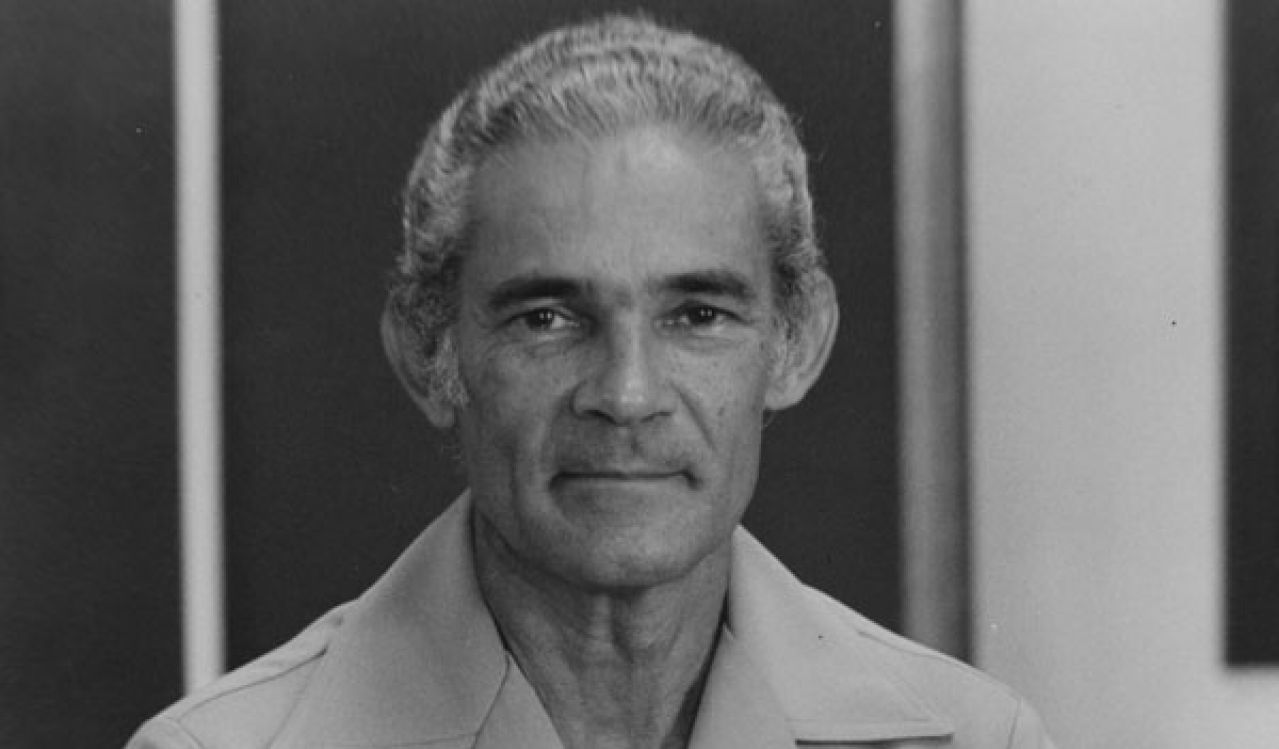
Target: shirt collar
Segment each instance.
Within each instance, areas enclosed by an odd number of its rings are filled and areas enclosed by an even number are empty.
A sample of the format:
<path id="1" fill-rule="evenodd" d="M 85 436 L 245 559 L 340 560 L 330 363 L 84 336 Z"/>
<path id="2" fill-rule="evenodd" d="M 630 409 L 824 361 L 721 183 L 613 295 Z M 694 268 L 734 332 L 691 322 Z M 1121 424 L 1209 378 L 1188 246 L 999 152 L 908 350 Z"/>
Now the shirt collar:
<path id="1" fill-rule="evenodd" d="M 332 639 L 311 684 L 273 745 L 276 749 L 326 746 L 403 748 L 433 744 L 485 747 L 516 746 L 559 749 L 554 729 L 531 688 L 504 648 L 479 591 L 472 562 L 469 496 L 464 494 L 411 545 L 389 571 L 354 604 Z M 927 711 L 920 700 L 872 657 L 853 630 L 796 579 L 743 529 L 735 531 L 726 631 L 721 633 L 691 741 L 693 748 L 793 746 L 793 741 L 858 742 L 947 735 L 952 729 Z"/>

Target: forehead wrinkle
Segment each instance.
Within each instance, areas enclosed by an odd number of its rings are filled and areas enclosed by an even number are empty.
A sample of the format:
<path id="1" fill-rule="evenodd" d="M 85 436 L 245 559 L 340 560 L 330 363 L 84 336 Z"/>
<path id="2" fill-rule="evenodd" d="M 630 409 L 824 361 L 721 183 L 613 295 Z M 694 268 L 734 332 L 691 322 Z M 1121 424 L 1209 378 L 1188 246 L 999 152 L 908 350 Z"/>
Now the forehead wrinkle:
<path id="1" fill-rule="evenodd" d="M 571 279 L 580 286 L 581 297 L 632 304 L 642 295 L 676 292 L 711 293 L 749 301 L 768 294 L 769 280 L 737 266 L 737 259 L 714 260 L 706 266 L 654 267 L 647 262 L 655 250 L 674 259 L 695 249 L 684 242 L 719 248 L 735 247 L 736 253 L 767 253 L 761 225 L 760 197 L 755 171 L 734 152 L 685 133 L 659 128 L 642 128 L 629 134 L 580 143 L 526 141 L 500 150 L 482 166 L 477 184 L 476 229 L 516 265 L 506 269 Z M 625 207 L 646 204 L 680 217 L 674 221 L 693 234 L 666 236 L 666 225 L 636 225 L 618 235 L 615 209 L 633 221 Z M 714 216 L 699 215 L 687 199 L 672 201 L 662 184 L 688 184 L 688 177 L 727 204 L 727 211 Z M 612 226 L 613 236 L 603 236 L 603 242 L 622 242 L 625 252 L 603 254 L 596 263 L 590 250 L 598 230 Z M 570 245 L 578 247 L 578 268 L 542 265 Z M 745 190 L 724 184 L 723 177 L 746 168 Z M 697 167 L 690 176 L 682 168 L 689 145 L 700 146 L 691 156 Z M 548 172 L 525 169 L 525 165 L 554 164 Z"/>
<path id="2" fill-rule="evenodd" d="M 558 169 L 552 173 L 552 178 L 534 179 L 523 166 L 552 149 L 555 145 L 534 141 L 514 144 L 497 150 L 478 169 L 471 196 L 477 234 L 482 233 L 509 245 L 524 246 L 531 235 L 547 243 L 563 242 L 566 229 L 576 219 L 589 215 L 594 201 L 593 190 L 581 189 L 588 179 L 588 163 L 572 150 L 557 154 Z M 566 179 L 563 170 L 571 164 L 576 171 Z"/>

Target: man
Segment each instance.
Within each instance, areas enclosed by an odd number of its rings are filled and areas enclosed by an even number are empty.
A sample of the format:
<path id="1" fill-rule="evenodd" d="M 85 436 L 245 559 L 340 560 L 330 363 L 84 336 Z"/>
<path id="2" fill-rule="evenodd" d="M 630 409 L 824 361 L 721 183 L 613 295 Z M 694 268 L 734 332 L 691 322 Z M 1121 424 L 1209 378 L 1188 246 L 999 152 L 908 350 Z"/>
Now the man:
<path id="1" fill-rule="evenodd" d="M 363 597 L 330 613 L 285 646 L 173 706 L 141 729 L 132 747 L 779 747 L 799 744 L 988 747 L 1048 746 L 1034 712 L 1006 689 L 967 667 L 904 641 L 797 581 L 737 524 L 753 494 L 765 418 L 801 400 L 826 362 L 837 324 L 836 296 L 815 243 L 804 153 L 788 116 L 760 78 L 735 55 L 695 37 L 632 18 L 614 17 L 548 33 L 504 59 L 455 100 L 430 132 L 410 176 L 406 199 L 406 241 L 383 322 L 383 341 L 405 387 L 430 421 L 459 440 L 470 488 Z"/>

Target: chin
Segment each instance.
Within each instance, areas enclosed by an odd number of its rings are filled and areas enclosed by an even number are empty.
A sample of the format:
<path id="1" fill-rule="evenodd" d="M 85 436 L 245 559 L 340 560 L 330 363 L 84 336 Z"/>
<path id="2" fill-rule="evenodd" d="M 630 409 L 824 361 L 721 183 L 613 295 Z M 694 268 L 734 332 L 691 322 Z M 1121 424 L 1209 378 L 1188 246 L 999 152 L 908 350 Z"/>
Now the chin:
<path id="1" fill-rule="evenodd" d="M 619 539 L 598 540 L 574 545 L 572 557 L 560 560 L 569 576 L 586 590 L 642 590 L 676 582 L 689 576 L 710 556 L 719 545 L 698 543 L 693 539 L 681 539 L 674 543 L 670 534 L 655 533 L 649 543 L 628 543 Z"/>

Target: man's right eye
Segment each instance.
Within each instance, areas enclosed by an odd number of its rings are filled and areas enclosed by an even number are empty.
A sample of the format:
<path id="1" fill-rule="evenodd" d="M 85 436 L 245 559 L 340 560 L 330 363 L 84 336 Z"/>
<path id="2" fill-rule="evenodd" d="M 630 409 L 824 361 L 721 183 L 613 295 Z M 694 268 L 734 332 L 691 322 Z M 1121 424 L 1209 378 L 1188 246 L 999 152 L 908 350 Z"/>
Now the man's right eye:
<path id="1" fill-rule="evenodd" d="M 539 332 L 552 332 L 568 328 L 576 324 L 571 318 L 562 312 L 551 308 L 537 308 L 522 313 L 516 316 L 512 321 L 532 331 Z"/>

